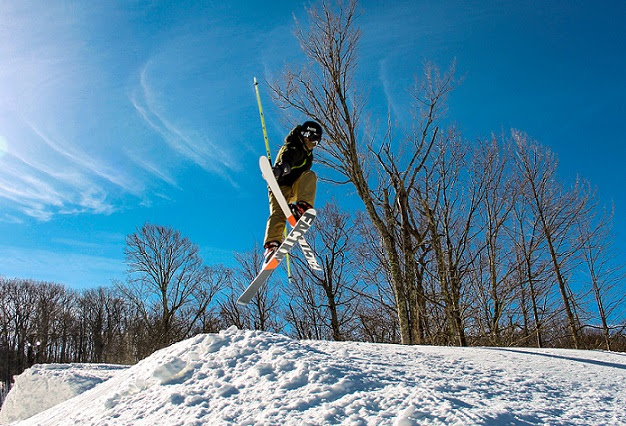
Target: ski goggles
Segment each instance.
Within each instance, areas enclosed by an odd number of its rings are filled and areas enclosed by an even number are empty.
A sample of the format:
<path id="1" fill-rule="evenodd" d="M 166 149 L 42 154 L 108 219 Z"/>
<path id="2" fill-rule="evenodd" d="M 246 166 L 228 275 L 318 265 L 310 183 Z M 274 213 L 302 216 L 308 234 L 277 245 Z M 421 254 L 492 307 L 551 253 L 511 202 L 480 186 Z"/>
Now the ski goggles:
<path id="1" fill-rule="evenodd" d="M 317 133 L 315 128 L 308 128 L 301 132 L 301 135 L 305 138 L 309 139 L 309 141 L 314 142 L 317 144 L 321 139 L 321 134 Z"/>

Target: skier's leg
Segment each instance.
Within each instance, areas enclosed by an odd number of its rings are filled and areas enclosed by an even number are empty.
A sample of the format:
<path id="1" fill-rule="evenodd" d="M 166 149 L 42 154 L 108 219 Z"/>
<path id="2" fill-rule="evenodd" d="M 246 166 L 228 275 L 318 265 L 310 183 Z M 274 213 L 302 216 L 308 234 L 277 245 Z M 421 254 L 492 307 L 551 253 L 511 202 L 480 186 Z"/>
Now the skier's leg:
<path id="1" fill-rule="evenodd" d="M 303 173 L 294 184 L 293 196 L 292 198 L 294 202 L 306 202 L 310 207 L 314 206 L 314 204 L 316 193 L 317 176 L 313 171 L 309 170 Z"/>
<path id="2" fill-rule="evenodd" d="M 279 242 L 283 242 L 286 219 L 285 215 L 273 194 L 270 190 L 269 197 L 270 215 L 267 222 L 264 241 L 264 245 L 273 241 Z M 281 186 L 280 189 L 286 199 L 290 198 L 292 190 L 291 186 Z"/>

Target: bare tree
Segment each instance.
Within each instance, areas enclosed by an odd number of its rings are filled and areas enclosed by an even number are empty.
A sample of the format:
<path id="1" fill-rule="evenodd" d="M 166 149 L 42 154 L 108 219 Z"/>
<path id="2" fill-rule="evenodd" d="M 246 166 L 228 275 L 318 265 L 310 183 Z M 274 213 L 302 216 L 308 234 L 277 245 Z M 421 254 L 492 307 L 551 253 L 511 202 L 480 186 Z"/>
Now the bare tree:
<path id="1" fill-rule="evenodd" d="M 511 171 L 511 153 L 508 145 L 501 142 L 493 135 L 490 140 L 479 140 L 473 152 L 476 172 L 476 179 L 480 180 L 485 192 L 479 206 L 477 219 L 481 223 L 484 249 L 480 252 L 474 269 L 476 300 L 480 304 L 477 319 L 483 333 L 488 335 L 491 344 L 502 344 L 501 330 L 505 315 L 516 296 L 515 291 L 517 287 L 514 282 L 513 275 L 517 269 L 515 256 L 512 256 L 510 234 L 507 229 L 519 191 Z"/>
<path id="2" fill-rule="evenodd" d="M 128 268 L 128 284 L 118 286 L 119 290 L 136 308 L 146 329 L 151 334 L 152 340 L 148 353 L 188 336 L 196 321 L 203 315 L 212 299 L 223 283 L 224 277 L 217 267 L 212 269 L 204 265 L 198 253 L 198 246 L 172 228 L 147 223 L 127 238 L 125 251 Z"/>
<path id="3" fill-rule="evenodd" d="M 319 219 L 316 223 L 316 227 L 310 232 L 312 248 L 319 254 L 322 271 L 311 271 L 306 266 L 306 261 L 297 255 L 292 257 L 296 266 L 291 286 L 293 297 L 289 306 L 290 317 L 296 326 L 304 324 L 296 319 L 302 314 L 310 319 L 308 328 L 315 329 L 315 335 L 339 341 L 352 338 L 357 325 L 355 320 L 357 307 L 360 299 L 360 286 L 354 270 L 358 267 L 354 261 L 354 249 L 357 236 L 349 214 L 339 210 L 335 202 L 330 202 L 320 209 Z"/>
<path id="4" fill-rule="evenodd" d="M 569 286 L 570 273 L 577 265 L 577 259 L 575 255 L 580 253 L 580 241 L 577 237 L 575 226 L 579 219 L 589 215 L 592 207 L 590 200 L 592 195 L 588 185 L 580 180 L 569 190 L 564 189 L 559 182 L 556 173 L 557 159 L 549 150 L 540 147 L 535 143 L 530 142 L 524 133 L 513 131 L 513 138 L 517 145 L 517 165 L 528 189 L 529 204 L 537 219 L 544 237 L 553 272 L 561 297 L 574 348 L 580 348 L 580 322 L 575 310 L 577 303 Z"/>
<path id="5" fill-rule="evenodd" d="M 623 304 L 626 299 L 626 295 L 617 288 L 617 284 L 624 279 L 625 265 L 618 261 L 619 257 L 615 251 L 611 231 L 611 226 L 613 210 L 607 214 L 580 218 L 577 224 L 584 260 L 584 264 L 588 272 L 592 294 L 597 308 L 597 316 L 600 321 L 600 328 L 605 349 L 611 351 L 611 329 L 610 320 L 618 307 Z"/>
<path id="6" fill-rule="evenodd" d="M 249 329 L 278 332 L 284 328 L 280 315 L 280 291 L 281 287 L 276 280 L 272 279 L 261 288 L 247 306 L 237 305 L 237 299 L 258 273 L 258 267 L 263 263 L 259 248 L 255 248 L 248 252 L 234 254 L 239 266 L 233 271 L 232 278 L 229 282 L 229 288 L 225 299 L 220 302 L 220 316 L 227 325 L 234 325 L 241 329 Z"/>
<path id="7" fill-rule="evenodd" d="M 368 215 L 361 211 L 357 211 L 355 216 L 354 225 L 355 232 L 359 235 L 355 249 L 355 256 L 358 267 L 356 272 L 358 280 L 363 287 L 360 294 L 360 301 L 357 312 L 361 328 L 362 339 L 373 342 L 399 343 L 399 330 L 397 310 L 390 270 L 379 236 L 371 224 Z"/>
<path id="8" fill-rule="evenodd" d="M 541 348 L 545 344 L 542 335 L 542 328 L 544 320 L 542 299 L 546 298 L 549 291 L 546 286 L 548 263 L 541 257 L 540 248 L 543 243 L 543 235 L 540 231 L 540 225 L 537 219 L 529 212 L 530 208 L 527 202 L 528 197 L 521 195 L 514 206 L 511 225 L 508 229 L 513 246 L 511 251 L 515 254 L 516 264 L 515 278 L 518 284 L 518 296 L 522 317 L 522 327 L 524 336 L 533 336 L 537 347 Z"/>
<path id="9" fill-rule="evenodd" d="M 3 367 L 2 376 L 3 381 L 9 386 L 13 375 L 21 373 L 25 368 L 29 367 L 26 355 L 26 349 L 34 338 L 35 324 L 34 320 L 37 304 L 37 294 L 36 287 L 33 283 L 16 279 L 0 279 L 0 283 L 2 330 Z"/>
<path id="10" fill-rule="evenodd" d="M 40 362 L 67 362 L 68 346 L 68 342 L 70 331 L 70 322 L 67 316 L 72 314 L 71 310 L 74 306 L 74 295 L 68 293 L 64 287 L 58 284 L 42 282 L 40 283 L 32 283 L 31 285 L 35 286 L 35 292 L 37 295 L 37 306 L 33 312 L 35 325 L 34 336 L 31 340 L 36 340 L 40 342 Z"/>
<path id="11" fill-rule="evenodd" d="M 440 287 L 446 320 L 452 342 L 461 346 L 466 346 L 464 293 L 470 272 L 483 244 L 478 238 L 481 230 L 477 222 L 478 208 L 484 196 L 485 182 L 479 177 L 482 172 L 475 164 L 473 168 L 471 150 L 454 129 L 450 129 L 447 135 L 438 139 L 435 149 L 436 155 L 431 164 L 426 166 L 427 171 L 423 177 L 421 185 L 415 192 L 415 204 L 420 210 L 420 214 L 427 220 L 428 242 L 431 247 L 434 266 L 433 276 Z"/>
<path id="12" fill-rule="evenodd" d="M 276 100 L 285 108 L 291 108 L 323 124 L 327 137 L 321 161 L 339 173 L 342 181 L 352 183 L 364 204 L 367 213 L 381 240 L 390 269 L 395 295 L 402 344 L 418 343 L 424 333 L 420 332 L 419 305 L 415 300 L 417 291 L 413 259 L 415 248 L 422 243 L 414 240 L 416 236 L 403 233 L 402 222 L 408 220 L 407 195 L 411 190 L 436 137 L 438 119 L 447 95 L 453 86 L 452 72 L 441 77 L 434 67 L 427 68 L 424 84 L 418 87 L 418 127 L 412 131 L 413 136 L 401 143 L 404 149 L 400 149 L 393 143 L 390 130 L 382 142 L 375 143 L 376 132 L 369 134 L 362 115 L 366 100 L 356 83 L 354 76 L 357 65 L 357 49 L 360 33 L 355 21 L 358 17 L 356 0 L 338 3 L 336 10 L 324 2 L 320 9 L 308 9 L 310 29 L 297 25 L 297 37 L 308 60 L 307 65 L 300 70 L 286 69 L 281 82 L 272 86 Z M 395 151 L 405 154 L 395 156 Z M 376 175 L 380 180 L 374 182 Z M 376 170 L 368 169 L 377 166 Z"/>

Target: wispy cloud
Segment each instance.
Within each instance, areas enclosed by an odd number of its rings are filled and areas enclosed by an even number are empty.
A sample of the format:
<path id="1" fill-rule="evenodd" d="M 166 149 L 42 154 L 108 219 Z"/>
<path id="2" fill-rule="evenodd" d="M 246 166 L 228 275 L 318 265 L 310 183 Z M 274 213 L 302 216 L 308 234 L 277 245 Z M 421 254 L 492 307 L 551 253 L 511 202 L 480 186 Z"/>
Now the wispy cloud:
<path id="1" fill-rule="evenodd" d="M 402 119 L 403 111 L 402 109 L 398 109 L 397 106 L 394 95 L 394 89 L 388 75 L 388 57 L 379 62 L 379 77 L 385 97 L 387 106 L 392 115 L 397 119 Z"/>
<path id="2" fill-rule="evenodd" d="M 233 41 L 223 28 L 192 19 L 194 29 L 187 25 L 165 29 L 155 37 L 125 37 L 134 31 L 134 16 L 126 16 L 124 7 L 108 6 L 66 8 L 52 4 L 32 14 L 30 3 L 8 5 L 0 16 L 0 38 L 11 41 L 0 45 L 0 130 L 0 221 L 9 222 L 23 215 L 46 221 L 57 215 L 110 214 L 129 205 L 150 205 L 155 201 L 171 199 L 171 190 L 183 191 L 182 180 L 197 172 L 209 182 L 216 177 L 231 188 L 239 188 L 235 174 L 242 172 L 241 153 L 236 144 L 246 142 L 237 123 L 239 110 L 232 113 L 232 105 L 241 108 L 233 93 L 232 53 L 227 45 Z M 110 26 L 103 24 L 103 16 L 114 16 L 123 35 L 110 33 Z M 156 52 L 143 59 L 127 53 Z M 228 42 L 215 44 L 211 36 Z M 150 7 L 138 13 L 152 13 Z M 207 35 L 206 27 L 215 33 Z"/>
<path id="3" fill-rule="evenodd" d="M 110 166 L 105 162 L 88 155 L 79 151 L 77 147 L 66 144 L 61 144 L 45 134 L 31 122 L 26 119 L 26 123 L 35 134 L 40 138 L 41 142 L 56 153 L 65 158 L 74 168 L 80 172 L 73 175 L 65 173 L 59 173 L 58 169 L 54 169 L 44 164 L 30 165 L 35 168 L 61 180 L 69 179 L 69 183 L 80 187 L 84 180 L 84 176 L 96 176 L 104 180 L 109 183 L 119 187 L 123 190 L 135 195 L 139 195 L 145 187 L 138 180 L 121 171 Z M 72 177 L 80 180 L 71 180 Z"/>
<path id="4" fill-rule="evenodd" d="M 40 220 L 48 220 L 55 214 L 73 214 L 86 212 L 110 214 L 115 210 L 114 206 L 106 200 L 106 192 L 101 188 L 83 183 L 79 187 L 67 183 L 63 178 L 57 179 L 51 175 L 36 169 L 23 162 L 17 157 L 9 155 L 0 175 L 0 197 L 12 202 L 22 213 Z"/>
<path id="5" fill-rule="evenodd" d="M 143 121 L 147 124 L 166 142 L 169 147 L 184 159 L 193 163 L 207 171 L 218 175 L 236 187 L 237 185 L 228 172 L 237 168 L 228 149 L 225 149 L 224 145 L 213 143 L 210 138 L 196 130 L 177 125 L 172 117 L 167 115 L 165 106 L 160 100 L 148 79 L 149 70 L 154 66 L 152 61 L 148 61 L 139 72 L 137 87 L 130 96 L 131 103 Z M 150 167 L 146 169 L 153 172 L 158 170 L 154 167 Z M 155 173 L 160 178 L 164 178 L 163 174 Z M 145 163 L 140 164 L 145 168 Z"/>
<path id="6" fill-rule="evenodd" d="M 127 151 L 126 155 L 135 163 L 150 174 L 165 182 L 172 187 L 177 189 L 181 189 L 175 179 L 167 172 L 165 167 L 154 162 L 146 158 L 132 152 Z"/>
<path id="7" fill-rule="evenodd" d="M 124 173 L 118 173 L 110 168 L 69 149 L 45 135 L 30 122 L 26 122 L 36 137 L 28 140 L 29 147 L 18 147 L 18 143 L 11 143 L 12 148 L 0 160 L 2 164 L 0 171 L 0 197 L 10 201 L 18 211 L 40 220 L 48 220 L 56 214 L 76 214 L 81 213 L 110 214 L 117 209 L 108 196 L 112 188 L 119 187 L 118 191 L 139 195 L 142 188 L 141 183 L 134 180 L 124 178 Z"/>
<path id="8" fill-rule="evenodd" d="M 24 215 L 45 221 L 57 215 L 83 213 L 109 214 L 116 209 L 111 193 L 126 193 L 137 196 L 143 191 L 144 185 L 137 179 L 117 168 L 115 164 L 92 149 L 97 135 L 93 128 L 83 130 L 82 123 L 86 121 L 85 106 L 93 101 L 87 94 L 99 95 L 90 56 L 82 55 L 85 45 L 80 7 L 69 12 L 53 5 L 32 13 L 31 6 L 21 3 L 7 6 L 0 17 L 0 38 L 7 41 L 0 48 L 0 61 L 4 64 L 0 74 L 0 198 L 3 202 L 0 213 L 6 223 Z M 82 139 L 81 134 L 88 134 L 90 140 Z"/>

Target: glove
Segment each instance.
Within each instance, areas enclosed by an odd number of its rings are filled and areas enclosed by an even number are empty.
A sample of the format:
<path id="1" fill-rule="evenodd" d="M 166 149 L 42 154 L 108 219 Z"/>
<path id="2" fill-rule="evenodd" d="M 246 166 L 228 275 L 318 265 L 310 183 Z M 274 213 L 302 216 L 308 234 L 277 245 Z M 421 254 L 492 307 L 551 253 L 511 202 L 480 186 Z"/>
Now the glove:
<path id="1" fill-rule="evenodd" d="M 274 175 L 277 180 L 283 176 L 284 176 L 290 173 L 291 169 L 290 165 L 286 163 L 279 163 L 274 166 L 272 170 Z"/>

